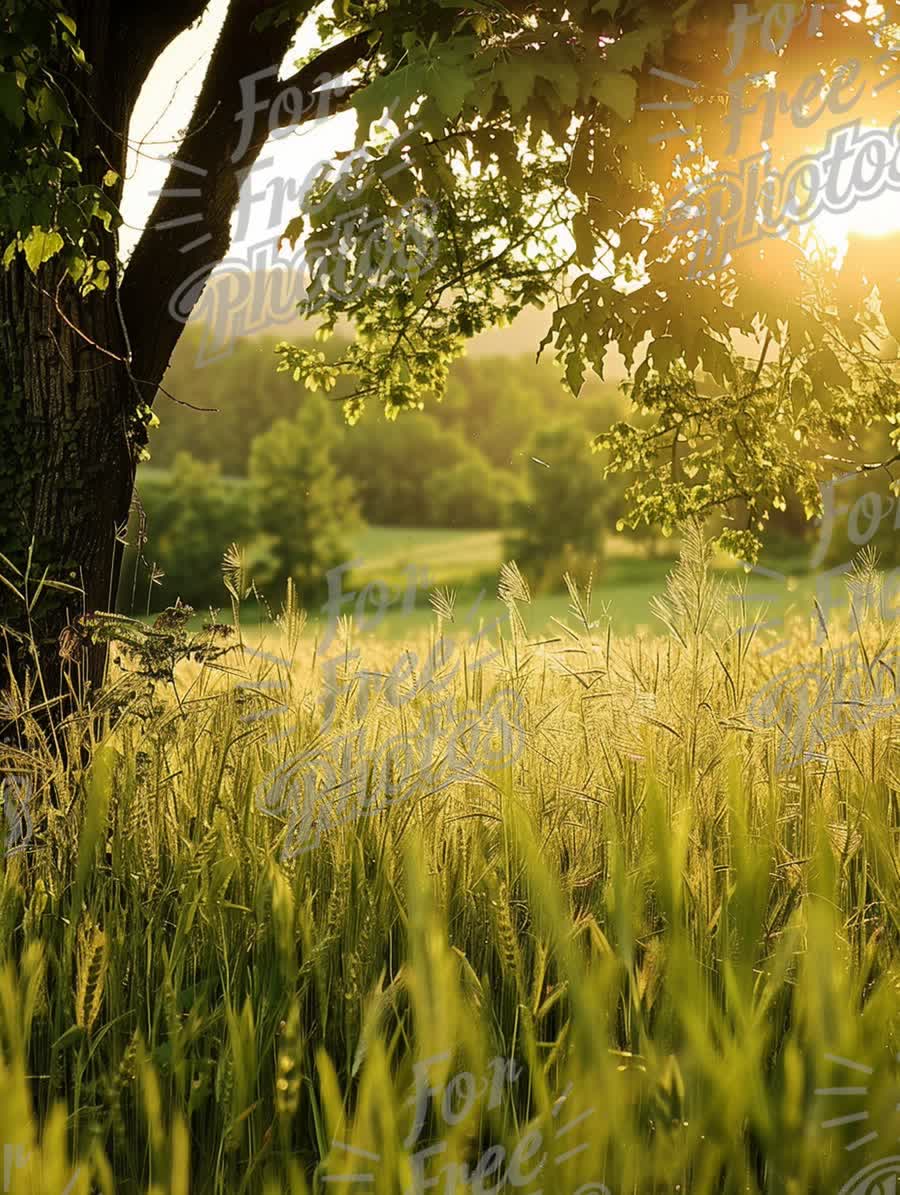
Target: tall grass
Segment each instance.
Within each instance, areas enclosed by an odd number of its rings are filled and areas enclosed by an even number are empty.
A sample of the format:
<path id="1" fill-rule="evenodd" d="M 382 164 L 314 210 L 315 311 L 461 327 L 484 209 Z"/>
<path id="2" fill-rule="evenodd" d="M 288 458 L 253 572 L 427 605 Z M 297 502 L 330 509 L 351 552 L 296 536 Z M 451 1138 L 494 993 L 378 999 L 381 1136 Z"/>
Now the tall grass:
<path id="1" fill-rule="evenodd" d="M 572 618 L 538 640 L 525 634 L 526 595 L 505 577 L 510 630 L 489 636 L 500 657 L 476 668 L 486 645 L 455 628 L 446 601 L 396 703 L 371 676 L 392 671 L 397 645 L 356 639 L 348 623 L 329 654 L 345 653 L 332 726 L 322 733 L 322 660 L 294 605 L 252 653 L 237 646 L 214 664 L 180 663 L 170 687 L 123 672 L 109 682 L 105 726 L 86 771 L 54 764 L 37 728 L 6 769 L 32 773 L 40 797 L 33 850 L 7 858 L 0 889 L 0 1139 L 14 1192 L 124 1193 L 485 1191 L 502 1189 L 495 1170 L 471 1171 L 490 1147 L 503 1148 L 506 1165 L 525 1140 L 540 1144 L 505 1182 L 530 1193 L 641 1193 L 836 1192 L 866 1163 L 895 1152 L 898 1036 L 898 738 L 892 718 L 858 729 L 787 772 L 778 771 L 779 728 L 761 729 L 745 717 L 749 700 L 779 666 L 816 652 L 813 626 L 776 659 L 711 577 L 703 541 L 693 537 L 660 605 L 666 636 L 615 641 L 587 595 L 572 588 Z M 361 725 L 371 749 L 410 731 L 446 681 L 459 710 L 506 686 L 521 694 L 526 748 L 520 760 L 487 769 L 473 758 L 467 774 L 439 787 L 423 774 L 406 800 L 327 832 L 317 849 L 289 857 L 287 818 L 258 808 L 261 784 L 297 751 Z M 437 1058 L 427 1073 L 437 1093 L 414 1141 L 415 1088 L 423 1061 Z M 879 618 L 861 618 L 854 632 L 873 654 L 888 629 Z M 466 1117 L 453 1112 L 468 1071 L 480 1091 Z M 488 1081 L 500 1058 L 516 1060 L 498 1098 Z M 414 1182 L 414 1150 L 434 1146 L 422 1183 Z M 421 665 L 430 650 L 442 664 L 425 684 Z M 865 1086 L 866 1094 L 818 1095 L 824 1089 Z M 821 1126 L 864 1110 L 869 1120 Z M 370 1172 L 372 1181 L 326 1180 Z"/>

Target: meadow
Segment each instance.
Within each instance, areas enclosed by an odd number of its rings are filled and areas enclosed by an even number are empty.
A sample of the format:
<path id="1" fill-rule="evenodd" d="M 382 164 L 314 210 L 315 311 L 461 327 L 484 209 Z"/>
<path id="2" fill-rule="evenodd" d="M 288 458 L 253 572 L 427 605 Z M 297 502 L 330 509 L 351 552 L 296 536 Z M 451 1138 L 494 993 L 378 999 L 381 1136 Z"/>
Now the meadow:
<path id="1" fill-rule="evenodd" d="M 428 595 L 431 588 L 453 588 L 460 608 L 474 611 L 489 624 L 506 617 L 506 607 L 497 594 L 497 576 L 506 558 L 502 531 L 364 526 L 353 539 L 347 564 L 358 562 L 357 568 L 348 568 L 341 582 L 344 593 L 361 595 L 367 586 L 372 587 L 362 605 L 370 608 L 378 604 L 378 585 L 391 594 L 391 604 L 382 610 L 377 623 L 379 636 L 392 640 L 427 631 L 434 618 Z M 609 538 L 602 575 L 594 581 L 596 615 L 607 619 L 615 632 L 622 635 L 657 633 L 663 629 L 653 610 L 653 599 L 660 593 L 677 558 L 677 545 L 658 542 L 658 555 L 649 557 L 623 534 Z M 794 616 L 812 614 L 815 601 L 841 603 L 845 594 L 845 580 L 811 571 L 807 555 L 761 559 L 761 572 L 747 575 L 733 559 L 716 552 L 711 568 L 732 592 L 745 575 L 748 616 L 776 625 Z M 554 621 L 566 617 L 571 603 L 561 577 L 557 589 L 534 596 L 520 611 L 528 631 L 538 636 Z M 274 610 L 251 600 L 244 605 L 243 620 L 246 627 L 263 627 L 272 620 Z M 324 628 L 329 620 L 326 581 L 322 581 L 321 604 L 310 606 L 308 624 L 311 633 Z M 342 610 L 352 614 L 356 599 L 347 601 Z M 412 605 L 405 601 L 410 585 L 414 590 Z M 197 626 L 208 616 L 198 613 Z"/>
<path id="2" fill-rule="evenodd" d="M 807 617 L 777 654 L 751 603 L 732 600 L 703 540 L 692 536 L 653 612 L 656 634 L 622 634 L 601 611 L 602 594 L 570 589 L 559 623 L 537 617 L 514 571 L 503 570 L 497 602 L 506 619 L 481 635 L 459 622 L 464 607 L 439 594 L 425 626 L 410 627 L 401 650 L 391 634 L 361 635 L 344 619 L 327 643 L 289 596 L 275 623 L 248 623 L 235 600 L 229 627 L 196 632 L 171 615 L 152 626 L 108 617 L 117 670 L 101 700 L 102 721 L 73 720 L 68 766 L 59 764 L 35 719 L 15 765 L 33 789 L 34 837 L 6 859 L 0 890 L 0 1081 L 4 1190 L 34 1193 L 401 1193 L 521 1190 L 532 1195 L 888 1192 L 896 1175 L 900 875 L 897 718 L 865 718 L 865 684 L 855 698 L 863 715 L 829 742 L 809 741 L 812 757 L 786 770 L 779 764 L 785 705 L 767 726 L 747 717 L 756 693 L 789 664 L 826 660 L 852 633 L 834 626 L 822 644 Z M 305 752 L 322 820 L 318 846 L 291 851 L 290 788 L 270 802 L 272 780 Z M 501 689 L 516 694 L 518 751 L 501 725 L 489 751 L 457 727 Z M 402 774 L 396 748 L 430 718 L 455 762 L 449 781 L 432 760 Z M 346 768 L 338 821 L 330 750 L 352 730 L 387 770 Z M 870 662 L 895 636 L 877 604 L 848 626 Z M 78 736 L 91 738 L 91 762 L 81 767 Z"/>

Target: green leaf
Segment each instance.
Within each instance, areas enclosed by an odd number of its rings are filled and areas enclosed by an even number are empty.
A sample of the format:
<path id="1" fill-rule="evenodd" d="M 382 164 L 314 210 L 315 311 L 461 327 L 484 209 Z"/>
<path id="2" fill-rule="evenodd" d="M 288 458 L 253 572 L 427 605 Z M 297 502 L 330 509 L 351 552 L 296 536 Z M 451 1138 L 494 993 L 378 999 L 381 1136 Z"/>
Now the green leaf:
<path id="1" fill-rule="evenodd" d="M 584 363 L 580 353 L 572 353 L 568 358 L 566 363 L 565 374 L 567 384 L 572 394 L 577 397 L 584 383 Z"/>
<path id="2" fill-rule="evenodd" d="M 71 126 L 74 122 L 65 107 L 61 104 L 59 99 L 50 88 L 45 86 L 38 92 L 34 107 L 37 119 L 42 124 L 55 124 L 61 126 Z"/>
<path id="3" fill-rule="evenodd" d="M 724 382 L 728 375 L 731 363 L 730 357 L 726 346 L 704 332 L 698 341 L 704 369 L 720 384 Z"/>
<path id="4" fill-rule="evenodd" d="M 79 1041 L 86 1036 L 84 1028 L 78 1024 L 73 1024 L 54 1042 L 53 1049 L 58 1050 L 70 1046 Z"/>
<path id="5" fill-rule="evenodd" d="M 639 219 L 633 219 L 628 221 L 619 229 L 620 249 L 623 254 L 628 254 L 635 258 L 639 255 L 646 237 L 646 227 Z"/>
<path id="6" fill-rule="evenodd" d="M 661 41 L 661 30 L 659 26 L 649 25 L 623 35 L 606 48 L 606 61 L 611 68 L 622 71 L 632 70 L 641 66 L 651 45 Z"/>
<path id="7" fill-rule="evenodd" d="M 508 98 L 512 114 L 516 115 L 524 109 L 533 92 L 535 80 L 535 72 L 533 64 L 520 60 L 503 64 L 497 68 L 496 75 L 504 92 Z"/>
<path id="8" fill-rule="evenodd" d="M 303 235 L 305 228 L 305 218 L 301 215 L 292 219 L 286 226 L 279 240 L 279 249 L 284 241 L 288 242 L 292 249 L 295 245 L 297 240 Z"/>
<path id="9" fill-rule="evenodd" d="M 76 33 L 76 23 L 71 17 L 63 13 L 58 13 L 57 15 L 59 20 L 73 37 Z"/>
<path id="10" fill-rule="evenodd" d="M 391 174 L 384 184 L 400 205 L 408 203 L 415 198 L 417 192 L 414 180 L 410 170 L 403 170 Z"/>
<path id="11" fill-rule="evenodd" d="M 79 66 L 86 67 L 87 61 L 84 52 L 78 43 L 67 33 L 63 33 L 63 41 L 68 46 L 73 59 Z"/>
<path id="12" fill-rule="evenodd" d="M 682 348 L 673 337 L 663 336 L 653 341 L 648 351 L 648 359 L 652 359 L 654 368 L 658 371 L 661 377 L 665 377 L 673 364 L 682 354 Z"/>
<path id="13" fill-rule="evenodd" d="M 552 63 L 539 66 L 538 73 L 541 77 L 551 83 L 564 108 L 569 109 L 574 108 L 578 102 L 579 84 L 578 72 L 572 65 L 565 63 Z"/>
<path id="14" fill-rule="evenodd" d="M 102 182 L 104 187 L 112 187 L 119 181 L 120 175 L 115 170 L 109 169 L 104 176 Z"/>
<path id="15" fill-rule="evenodd" d="M 24 122 L 24 96 L 17 83 L 16 75 L 12 73 L 0 73 L 0 115 L 18 130 L 22 129 Z"/>
<path id="16" fill-rule="evenodd" d="M 479 113 L 482 117 L 487 117 L 490 112 L 493 105 L 498 85 L 498 81 L 492 77 L 488 79 L 482 79 L 479 83 L 478 90 L 474 102 L 478 109 Z"/>
<path id="17" fill-rule="evenodd" d="M 27 219 L 28 207 L 27 197 L 20 193 L 13 193 L 7 197 L 7 209 L 10 221 L 9 225 L 12 229 L 19 230 L 27 226 L 31 222 Z"/>
<path id="18" fill-rule="evenodd" d="M 431 81 L 431 91 L 438 106 L 445 117 L 450 120 L 455 119 L 461 112 L 466 99 L 473 87 L 473 79 L 457 64 L 449 64 L 433 71 Z"/>
<path id="19" fill-rule="evenodd" d="M 34 226 L 24 241 L 24 248 L 27 264 L 33 273 L 37 273 L 38 268 L 62 249 L 64 245 L 63 239 L 56 231 L 50 231 Z"/>
<path id="20" fill-rule="evenodd" d="M 629 121 L 634 117 L 637 91 L 637 83 L 631 76 L 620 73 L 608 73 L 599 77 L 592 86 L 591 93 L 597 101 L 613 111 L 624 121 Z"/>
<path id="21" fill-rule="evenodd" d="M 394 71 L 376 80 L 353 97 L 352 103 L 359 116 L 359 132 L 362 144 L 367 137 L 371 125 L 381 117 L 386 108 L 394 121 L 398 122 L 416 100 L 429 93 L 428 81 L 426 77 L 426 64 L 417 62 Z"/>

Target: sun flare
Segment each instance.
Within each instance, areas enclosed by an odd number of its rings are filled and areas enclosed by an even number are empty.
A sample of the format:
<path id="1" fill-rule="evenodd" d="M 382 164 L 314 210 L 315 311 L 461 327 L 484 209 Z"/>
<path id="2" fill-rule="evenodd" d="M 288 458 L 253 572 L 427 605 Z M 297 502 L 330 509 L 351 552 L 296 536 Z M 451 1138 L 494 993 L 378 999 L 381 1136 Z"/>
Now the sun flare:
<path id="1" fill-rule="evenodd" d="M 887 236 L 900 231 L 900 198 L 894 192 L 887 192 L 868 200 L 861 201 L 846 213 L 823 212 L 815 219 L 815 230 L 831 246 L 843 253 L 850 235 L 860 235 L 874 238 Z"/>

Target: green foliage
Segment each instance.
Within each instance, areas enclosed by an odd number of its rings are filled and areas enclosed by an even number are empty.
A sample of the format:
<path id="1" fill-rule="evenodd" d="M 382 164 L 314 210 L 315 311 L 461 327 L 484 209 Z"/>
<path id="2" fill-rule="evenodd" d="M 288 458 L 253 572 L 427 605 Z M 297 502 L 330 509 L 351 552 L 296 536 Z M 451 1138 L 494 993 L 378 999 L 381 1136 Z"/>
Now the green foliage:
<path id="1" fill-rule="evenodd" d="M 158 588 L 159 599 L 170 603 L 177 598 L 198 607 L 220 606 L 223 595 L 222 560 L 233 543 L 241 546 L 243 566 L 250 580 L 262 591 L 277 592 L 291 576 L 303 597 L 319 596 L 325 571 L 348 557 L 348 537 L 358 526 L 351 482 L 339 476 L 333 459 L 338 434 L 325 401 L 314 397 L 305 402 L 294 420 L 278 420 L 251 442 L 251 478 L 223 478 L 218 463 L 200 462 L 184 451 L 177 452 L 170 470 L 144 469 L 138 476 L 139 509 L 134 511 L 128 539 L 135 547 L 126 556 L 119 599 L 128 609 L 154 606 L 154 587 Z M 137 556 L 142 524 L 146 538 Z"/>
<path id="2" fill-rule="evenodd" d="M 709 179 L 759 151 L 761 119 L 742 121 L 737 145 L 729 145 L 735 121 L 723 120 L 717 103 L 685 103 L 684 79 L 706 89 L 704 100 L 727 99 L 734 7 L 727 0 L 681 4 L 552 2 L 509 6 L 408 3 L 337 9 L 333 27 L 351 30 L 368 21 L 380 68 L 356 95 L 359 145 L 372 149 L 372 159 L 346 194 L 291 221 L 291 237 L 318 243 L 322 275 L 331 277 L 345 259 L 358 263 L 367 220 L 399 219 L 419 200 L 432 204 L 426 233 L 439 252 L 427 265 L 380 266 L 366 287 L 309 299 L 305 312 L 321 316 L 326 333 L 340 315 L 353 320 L 359 336 L 337 363 L 355 387 L 345 407 L 349 419 L 374 400 L 391 417 L 445 392 L 452 363 L 468 337 L 533 305 L 554 308 L 544 347 L 554 347 L 570 390 L 578 394 L 590 369 L 603 376 L 608 348 L 617 344 L 632 374 L 633 413 L 599 444 L 610 472 L 640 475 L 628 494 L 630 522 L 670 528 L 683 519 L 719 513 L 719 545 L 746 557 L 756 555 L 768 520 L 796 494 L 808 519 L 817 514 L 822 459 L 839 452 L 858 464 L 860 436 L 895 412 L 900 402 L 895 354 L 885 358 L 883 347 L 898 318 L 895 253 L 860 239 L 841 264 L 801 229 L 739 247 L 709 275 L 694 268 L 709 246 L 685 217 L 685 205 Z M 757 78 L 757 105 L 757 114 L 774 98 L 781 116 L 766 141 L 771 167 L 783 173 L 797 155 L 800 108 L 784 118 L 783 94 L 793 95 L 816 67 L 826 85 L 837 86 L 852 59 L 873 77 L 859 112 L 869 126 L 892 123 L 883 15 L 872 7 L 863 16 L 823 10 L 819 36 L 797 31 L 778 52 L 751 35 L 738 73 Z M 383 109 L 388 106 L 406 147 L 401 193 L 391 187 L 392 154 L 381 150 Z M 282 346 L 283 366 L 304 378 L 314 363 L 305 350 Z M 339 225 L 348 238 L 330 255 L 321 242 L 336 244 Z"/>
<path id="3" fill-rule="evenodd" d="M 144 513 L 146 541 L 141 554 L 161 583 L 160 593 L 170 602 L 177 598 L 199 608 L 222 601 L 222 560 L 225 551 L 234 540 L 242 542 L 254 536 L 250 488 L 229 482 L 221 476 L 219 466 L 195 460 L 186 452 L 177 453 L 171 471 L 164 475 L 150 471 L 138 479 L 138 500 Z M 123 566 L 120 600 L 127 608 L 141 609 L 145 602 L 145 591 L 151 584 L 145 568 L 132 551 Z M 136 509 L 129 534 L 129 542 L 138 545 L 142 521 Z"/>
<path id="4" fill-rule="evenodd" d="M 279 589 L 291 577 L 303 599 L 321 594 L 324 573 L 347 558 L 349 536 L 360 525 L 352 481 L 340 476 L 334 460 L 338 436 L 329 419 L 327 403 L 322 397 L 311 395 L 303 402 L 294 420 L 282 419 L 253 441 L 250 460 L 254 526 L 269 539 L 276 566 L 273 580 Z"/>
<path id="5" fill-rule="evenodd" d="M 180 403 L 171 403 L 161 394 L 155 408 L 160 424 L 151 431 L 149 442 L 152 465 L 169 469 L 178 451 L 188 450 L 200 460 L 218 463 L 226 476 L 247 477 L 252 439 L 270 428 L 278 418 L 292 417 L 305 397 L 290 376 L 273 370 L 275 338 L 270 336 L 237 339 L 230 352 L 198 367 L 197 358 L 203 344 L 203 330 L 189 325 L 180 340 L 162 384 Z M 326 355 L 337 356 L 342 343 L 337 338 L 325 347 Z M 340 424 L 340 413 L 331 402 L 328 414 L 332 423 Z M 349 393 L 349 384 L 344 382 L 337 395 Z"/>
<path id="6" fill-rule="evenodd" d="M 78 633 L 96 643 L 114 644 L 120 654 L 117 663 L 137 678 L 174 685 L 176 669 L 181 662 L 212 663 L 231 650 L 230 640 L 234 629 L 224 624 L 206 623 L 200 632 L 191 632 L 186 628 L 194 613 L 193 608 L 180 602 L 157 615 L 150 627 L 141 621 L 118 614 L 95 613 L 82 616 L 77 623 Z M 133 667 L 124 666 L 122 657 L 126 658 Z"/>
<path id="7" fill-rule="evenodd" d="M 457 245 L 482 258 L 467 265 L 461 278 L 458 257 L 441 252 L 432 266 L 427 247 L 416 261 L 408 255 L 383 260 L 382 274 L 374 278 L 360 274 L 347 296 L 329 299 L 325 329 L 340 312 L 352 316 L 357 337 L 338 360 L 340 370 L 353 380 L 354 390 L 344 409 L 352 422 L 371 401 L 392 420 L 400 410 L 418 408 L 426 397 L 444 393 L 451 362 L 461 354 L 466 339 L 513 316 L 546 293 L 535 279 L 543 269 L 549 275 L 561 268 L 567 253 L 543 234 L 552 217 L 566 217 L 557 194 L 567 166 L 563 156 L 546 148 L 516 155 L 517 170 L 501 172 L 516 147 L 513 137 L 501 138 L 490 176 L 458 176 L 438 160 L 424 167 L 416 198 L 432 206 L 418 238 L 426 247 Z M 304 379 L 316 361 L 308 350 L 285 344 L 281 348 L 283 368 Z M 365 197 L 373 207 L 371 219 L 390 217 L 401 224 L 405 219 L 402 203 Z M 420 152 L 428 163 L 434 156 L 423 133 L 412 133 L 407 140 L 411 157 Z M 452 292 L 458 284 L 461 291 L 445 304 L 439 304 L 439 295 Z M 313 298 L 304 313 L 315 314 L 324 305 Z M 335 269 L 344 262 L 343 254 L 332 256 Z M 498 239 L 508 243 L 499 255 L 495 248 Z M 363 197 L 354 193 L 357 208 Z M 322 236 L 316 227 L 310 236 Z"/>
<path id="8" fill-rule="evenodd" d="M 32 273 L 59 254 L 71 278 L 86 292 L 106 289 L 110 263 L 97 255 L 101 250 L 100 225 L 108 232 L 119 215 L 109 191 L 119 183 L 117 172 L 109 170 L 94 182 L 85 182 L 81 163 L 73 152 L 76 121 L 70 101 L 69 77 L 77 77 L 82 88 L 90 70 L 77 38 L 76 24 L 59 0 L 3 0 L 0 39 L 0 172 L 0 238 L 3 248 L 2 265 L 7 268 L 17 253 L 22 252 Z"/>
<path id="9" fill-rule="evenodd" d="M 519 486 L 517 478 L 509 472 L 492 468 L 480 455 L 469 453 L 465 459 L 452 466 L 439 468 L 426 480 L 424 494 L 429 515 L 435 526 L 453 528 L 476 528 L 491 529 L 505 525 L 510 503 Z"/>
<path id="10" fill-rule="evenodd" d="M 511 520 L 517 531 L 508 541 L 506 553 L 514 558 L 537 591 L 558 583 L 559 576 L 566 571 L 581 584 L 586 584 L 590 576 L 599 577 L 602 567 L 607 516 L 605 506 L 605 483 L 591 456 L 589 444 L 580 425 L 572 420 L 551 424 L 536 433 L 530 445 L 528 496 L 513 503 Z"/>
<path id="11" fill-rule="evenodd" d="M 900 517 L 896 481 L 897 468 L 895 462 L 884 469 L 873 470 L 856 477 L 846 477 L 840 470 L 836 471 L 836 481 L 830 488 L 825 514 L 813 542 L 825 568 L 848 564 L 864 551 L 876 553 L 879 565 L 886 568 L 900 566 Z M 869 445 L 873 461 L 888 458 L 886 436 L 881 436 Z"/>
<path id="12" fill-rule="evenodd" d="M 406 413 L 391 424 L 374 411 L 336 437 L 335 458 L 342 474 L 352 477 L 358 491 L 361 508 L 367 520 L 375 525 L 442 525 L 429 499 L 428 484 L 438 470 L 452 468 L 475 457 L 458 432 L 447 432 L 433 415 L 416 412 Z"/>
<path id="13" fill-rule="evenodd" d="M 363 518 L 378 526 L 423 527 L 458 526 L 501 527 L 505 508 L 527 466 L 529 437 L 544 420 L 566 414 L 582 419 L 586 438 L 625 410 L 625 402 L 614 383 L 589 385 L 577 405 L 564 387 L 558 371 L 550 362 L 537 365 L 530 358 L 477 356 L 455 362 L 445 398 L 426 412 L 409 412 L 389 424 L 376 408 L 367 408 L 356 425 L 347 426 L 335 397 L 350 391 L 345 379 L 323 408 L 323 417 L 335 431 L 334 459 L 341 474 L 354 482 Z M 149 438 L 153 465 L 169 469 L 177 452 L 187 450 L 200 459 L 221 464 L 223 474 L 246 477 L 252 440 L 281 417 L 292 414 L 303 397 L 288 375 L 271 371 L 272 338 L 238 340 L 231 354 L 197 369 L 194 362 L 200 333 L 188 328 L 165 379 L 166 388 L 178 398 L 211 412 L 180 405 L 159 406 L 160 422 Z M 342 346 L 336 341 L 326 345 L 326 356 L 339 356 Z M 441 493 L 456 495 L 450 506 Z M 445 522 L 464 516 L 466 523 Z M 466 494 L 459 485 L 475 487 Z"/>
<path id="14" fill-rule="evenodd" d="M 616 383 L 589 381 L 577 402 L 573 400 L 556 366 L 550 361 L 535 362 L 531 356 L 487 357 L 474 355 L 461 358 L 452 367 L 445 397 L 429 411 L 444 426 L 459 431 L 494 467 L 519 471 L 526 465 L 528 443 L 536 428 L 546 421 L 564 417 L 581 419 L 586 431 L 594 432 L 625 412 L 627 404 Z"/>
<path id="15" fill-rule="evenodd" d="M 824 561 L 826 569 L 848 564 L 867 548 L 875 553 L 880 566 L 891 569 L 900 566 L 900 519 L 897 515 L 897 498 L 885 486 L 877 484 L 869 477 L 849 487 L 839 487 L 839 504 L 841 513 L 838 517 Z"/>
<path id="16" fill-rule="evenodd" d="M 717 510 L 738 509 L 744 529 L 726 525 L 718 537 L 720 545 L 745 559 L 755 559 L 772 511 L 785 511 L 790 496 L 798 498 L 808 519 L 821 512 L 819 481 L 824 471 L 815 459 L 815 449 L 828 448 L 827 459 L 836 459 L 849 448 L 859 453 L 863 429 L 892 417 L 900 399 L 897 379 L 890 364 L 840 343 L 832 327 L 828 351 L 843 370 L 832 382 L 828 402 L 813 390 L 810 378 L 823 349 L 812 344 L 789 356 L 766 360 L 767 340 L 759 361 L 736 364 L 725 387 L 720 391 L 674 362 L 666 377 L 644 370 L 643 380 L 632 387 L 632 401 L 653 420 L 646 430 L 623 420 L 595 438 L 595 450 L 607 453 L 606 468 L 634 478 L 626 492 L 632 512 L 626 521 L 633 527 L 642 521 L 659 527 L 668 536 L 678 522 Z"/>
<path id="17" fill-rule="evenodd" d="M 599 441 L 608 475 L 638 473 L 624 521 L 668 530 L 681 520 L 717 513 L 720 546 L 752 558 L 772 516 L 795 494 L 808 518 L 818 513 L 822 461 L 841 452 L 856 465 L 864 432 L 889 418 L 900 404 L 896 360 L 881 351 L 900 318 L 892 253 L 854 243 L 843 265 L 799 234 L 739 248 L 708 278 L 691 269 L 708 246 L 682 220 L 685 200 L 725 165 L 759 148 L 759 121 L 744 120 L 736 144 L 715 103 L 698 104 L 673 133 L 678 80 L 691 79 L 713 100 L 724 96 L 734 10 L 727 0 L 671 5 L 658 0 L 552 0 L 512 4 L 405 1 L 341 2 L 315 15 L 322 39 L 365 36 L 372 55 L 353 97 L 366 164 L 338 189 L 324 171 L 284 233 L 290 243 L 303 242 L 316 279 L 302 311 L 319 319 L 326 337 L 343 316 L 355 326 L 356 338 L 336 353 L 283 343 L 279 369 L 310 389 L 335 394 L 352 423 L 369 404 L 392 419 L 446 393 L 452 366 L 470 337 L 535 305 L 553 310 L 541 349 L 553 346 L 571 392 L 578 393 L 592 369 L 602 377 L 610 345 L 618 345 L 632 374 L 633 412 Z M 3 261 L 21 251 L 32 270 L 59 259 L 84 290 L 108 285 L 110 236 L 121 179 L 105 162 L 86 177 L 75 155 L 75 100 L 86 70 L 74 23 L 55 0 L 4 0 L 5 30 L 0 49 L 0 143 L 19 174 L 0 175 L 0 226 L 8 235 Z M 783 117 L 785 106 L 771 88 L 793 94 L 815 65 L 826 90 L 836 88 L 851 56 L 873 75 L 859 114 L 870 127 L 893 119 L 883 15 L 872 5 L 862 13 L 823 12 L 821 36 L 794 35 L 776 52 L 751 36 L 740 69 Z M 766 140 L 773 169 L 783 170 L 796 156 L 800 103 Z M 259 14 L 253 28 L 306 18 L 306 6 L 288 2 Z"/>

